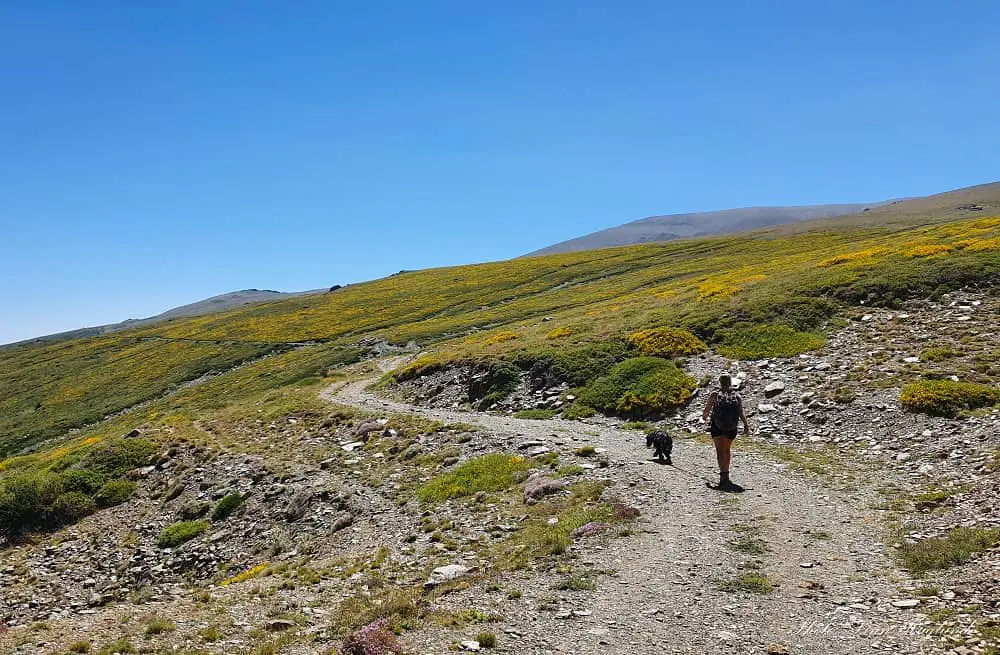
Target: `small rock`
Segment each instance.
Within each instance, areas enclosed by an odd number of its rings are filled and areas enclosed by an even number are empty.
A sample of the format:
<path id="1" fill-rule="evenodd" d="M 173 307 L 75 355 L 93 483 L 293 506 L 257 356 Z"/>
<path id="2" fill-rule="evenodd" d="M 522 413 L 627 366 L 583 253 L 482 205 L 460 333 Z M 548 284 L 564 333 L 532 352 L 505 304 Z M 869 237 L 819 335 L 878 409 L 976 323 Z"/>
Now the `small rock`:
<path id="1" fill-rule="evenodd" d="M 477 652 L 481 650 L 481 646 L 479 642 L 474 640 L 468 640 L 460 642 L 460 646 L 461 650 L 472 652 Z"/>
<path id="2" fill-rule="evenodd" d="M 342 511 L 336 515 L 333 519 L 331 527 L 331 532 L 336 532 L 344 529 L 352 525 L 354 518 L 350 511 Z"/>
<path id="3" fill-rule="evenodd" d="M 764 389 L 764 394 L 766 398 L 771 398 L 776 396 L 782 393 L 785 389 L 785 384 L 780 381 L 775 381 L 767 385 Z"/>
<path id="4" fill-rule="evenodd" d="M 456 579 L 465 575 L 471 571 L 470 567 L 458 564 L 452 564 L 434 569 L 424 585 L 425 588 L 431 588 L 446 582 Z"/>
<path id="5" fill-rule="evenodd" d="M 265 625 L 265 629 L 270 632 L 278 632 L 293 629 L 296 625 L 293 621 L 285 619 L 275 619 L 268 621 Z"/>
<path id="6" fill-rule="evenodd" d="M 899 608 L 913 608 L 919 605 L 921 601 L 915 598 L 913 599 L 904 599 L 892 601 L 892 606 Z"/>
<path id="7" fill-rule="evenodd" d="M 304 517 L 307 511 L 313 495 L 311 491 L 301 491 L 293 496 L 285 510 L 286 520 L 294 522 Z"/>
<path id="8" fill-rule="evenodd" d="M 539 474 L 534 474 L 526 482 L 523 494 L 525 504 L 534 504 L 544 496 L 560 491 L 564 488 L 564 483 Z"/>

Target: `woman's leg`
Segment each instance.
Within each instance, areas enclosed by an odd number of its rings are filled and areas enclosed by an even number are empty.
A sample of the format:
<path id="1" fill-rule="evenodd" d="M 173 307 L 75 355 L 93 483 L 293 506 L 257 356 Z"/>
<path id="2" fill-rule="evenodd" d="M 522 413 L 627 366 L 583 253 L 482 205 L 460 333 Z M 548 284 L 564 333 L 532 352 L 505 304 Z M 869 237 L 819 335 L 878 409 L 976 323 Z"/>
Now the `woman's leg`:
<path id="1" fill-rule="evenodd" d="M 727 437 L 717 436 L 713 438 L 716 451 L 720 475 L 720 478 L 727 479 L 730 469 L 732 440 Z"/>

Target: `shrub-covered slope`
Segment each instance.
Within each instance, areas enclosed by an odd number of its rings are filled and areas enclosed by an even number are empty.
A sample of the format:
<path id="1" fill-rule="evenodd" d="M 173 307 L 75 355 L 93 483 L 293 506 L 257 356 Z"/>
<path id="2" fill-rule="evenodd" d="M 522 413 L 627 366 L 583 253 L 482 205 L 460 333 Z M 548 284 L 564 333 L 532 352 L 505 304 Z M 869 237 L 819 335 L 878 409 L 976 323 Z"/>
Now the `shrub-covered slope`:
<path id="1" fill-rule="evenodd" d="M 1000 217 L 965 218 L 971 211 L 961 210 L 956 221 L 938 213 L 910 215 L 888 227 L 829 224 L 819 231 L 782 235 L 720 237 L 411 272 L 327 293 L 256 305 L 207 316 L 182 319 L 113 335 L 0 350 L 0 381 L 3 389 L 0 410 L 0 451 L 9 452 L 159 396 L 210 371 L 223 372 L 248 359 L 293 348 L 281 356 L 283 370 L 296 369 L 299 377 L 320 372 L 326 352 L 339 361 L 345 348 L 371 337 L 435 347 L 441 359 L 500 355 L 534 357 L 537 351 L 588 347 L 644 329 L 667 326 L 685 328 L 711 344 L 728 344 L 734 356 L 754 353 L 746 347 L 746 328 L 764 324 L 806 332 L 820 328 L 844 303 L 892 304 L 906 297 L 935 294 L 952 287 L 988 279 L 1000 270 Z"/>

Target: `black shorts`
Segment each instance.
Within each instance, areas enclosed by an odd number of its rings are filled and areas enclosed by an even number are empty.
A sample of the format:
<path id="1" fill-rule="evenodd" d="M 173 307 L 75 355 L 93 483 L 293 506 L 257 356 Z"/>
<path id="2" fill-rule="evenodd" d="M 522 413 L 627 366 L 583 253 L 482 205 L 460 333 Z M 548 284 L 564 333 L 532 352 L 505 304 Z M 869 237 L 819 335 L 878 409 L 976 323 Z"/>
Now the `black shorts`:
<path id="1" fill-rule="evenodd" d="M 710 434 L 713 438 L 718 437 L 725 437 L 731 439 L 735 439 L 737 435 L 737 430 L 729 430 L 729 431 L 718 428 L 715 424 L 711 424 L 709 427 Z"/>

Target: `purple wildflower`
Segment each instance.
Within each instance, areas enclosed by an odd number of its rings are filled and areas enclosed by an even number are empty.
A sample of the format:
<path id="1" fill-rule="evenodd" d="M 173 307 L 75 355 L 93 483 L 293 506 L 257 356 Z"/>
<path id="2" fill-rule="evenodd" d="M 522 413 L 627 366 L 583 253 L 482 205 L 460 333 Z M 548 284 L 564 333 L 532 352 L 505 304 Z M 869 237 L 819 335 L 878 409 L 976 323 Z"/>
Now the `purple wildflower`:
<path id="1" fill-rule="evenodd" d="M 343 655 L 402 655 L 404 651 L 389 628 L 388 619 L 381 619 L 363 627 L 348 635 L 343 644 L 341 651 Z"/>

